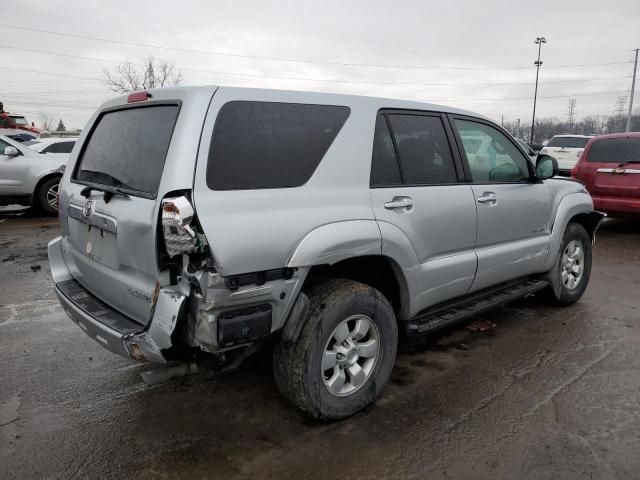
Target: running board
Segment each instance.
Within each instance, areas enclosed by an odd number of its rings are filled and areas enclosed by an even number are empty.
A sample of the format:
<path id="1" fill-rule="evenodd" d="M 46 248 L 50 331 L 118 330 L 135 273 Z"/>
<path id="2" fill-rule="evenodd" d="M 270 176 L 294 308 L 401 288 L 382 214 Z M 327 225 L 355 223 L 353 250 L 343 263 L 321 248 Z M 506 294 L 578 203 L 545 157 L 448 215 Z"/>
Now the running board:
<path id="1" fill-rule="evenodd" d="M 536 279 L 530 279 L 517 283 L 513 283 L 496 288 L 488 289 L 468 295 L 456 301 L 443 304 L 430 309 L 405 323 L 405 332 L 407 336 L 416 336 L 449 326 L 492 309 L 497 306 L 505 304 L 529 294 L 535 293 L 548 285 L 548 281 Z"/>

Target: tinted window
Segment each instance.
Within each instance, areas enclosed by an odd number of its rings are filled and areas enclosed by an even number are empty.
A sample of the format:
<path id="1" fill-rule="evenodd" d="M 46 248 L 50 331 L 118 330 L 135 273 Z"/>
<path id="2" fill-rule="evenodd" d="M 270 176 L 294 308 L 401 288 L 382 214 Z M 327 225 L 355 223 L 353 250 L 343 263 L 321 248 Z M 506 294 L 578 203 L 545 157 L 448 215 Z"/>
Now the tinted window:
<path id="1" fill-rule="evenodd" d="M 448 141 L 442 121 L 439 116 L 405 115 L 393 114 L 388 117 L 391 125 L 399 156 L 404 182 L 408 184 L 432 184 L 455 183 L 457 179 L 453 160 Z"/>
<path id="2" fill-rule="evenodd" d="M 45 149 L 45 153 L 70 153 L 72 150 L 75 142 L 59 142 L 51 145 Z"/>
<path id="3" fill-rule="evenodd" d="M 281 188 L 297 187 L 308 181 L 345 122 L 350 112 L 349 107 L 337 106 L 263 102 L 236 101 L 225 104 L 219 112 L 214 128 L 207 169 L 207 185 L 214 190 Z"/>
<path id="4" fill-rule="evenodd" d="M 371 186 L 376 186 L 397 185 L 402 184 L 401 176 L 398 162 L 393 144 L 392 138 L 384 114 L 377 117 L 374 138 L 371 175 Z"/>
<path id="5" fill-rule="evenodd" d="M 528 160 L 518 148 L 511 142 L 507 136 L 494 127 L 478 122 L 456 119 L 455 124 L 459 132 L 470 168 L 473 181 L 477 183 L 497 183 L 525 181 L 529 179 Z"/>
<path id="6" fill-rule="evenodd" d="M 589 142 L 590 138 L 577 137 L 558 137 L 556 136 L 551 139 L 546 146 L 548 147 L 571 148 L 584 148 L 588 142 Z"/>
<path id="7" fill-rule="evenodd" d="M 616 138 L 614 139 L 604 139 L 595 141 L 589 148 L 587 162 L 614 163 L 618 164 L 625 162 L 640 162 L 640 138 Z"/>
<path id="8" fill-rule="evenodd" d="M 77 180 L 111 186 L 118 186 L 131 193 L 154 197 L 157 192 L 172 134 L 178 113 L 178 107 L 174 105 L 165 105 L 119 110 L 105 113 L 99 119 L 87 143 L 75 177 Z"/>

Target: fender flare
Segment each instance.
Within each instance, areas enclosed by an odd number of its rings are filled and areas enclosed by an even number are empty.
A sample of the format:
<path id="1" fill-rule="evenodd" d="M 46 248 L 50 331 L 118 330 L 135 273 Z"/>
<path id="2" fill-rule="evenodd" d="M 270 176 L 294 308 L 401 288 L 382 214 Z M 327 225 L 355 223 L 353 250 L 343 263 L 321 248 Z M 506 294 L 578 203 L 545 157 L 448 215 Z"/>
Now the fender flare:
<path id="1" fill-rule="evenodd" d="M 555 213 L 555 217 L 551 228 L 550 241 L 550 252 L 544 265 L 544 271 L 550 270 L 553 266 L 557 258 L 564 233 L 569 222 L 577 215 L 586 214 L 592 217 L 598 217 L 593 219 L 594 227 L 594 231 L 603 215 L 598 212 L 594 212 L 592 199 L 588 193 L 584 192 L 577 192 L 566 195 L 561 201 Z"/>
<path id="2" fill-rule="evenodd" d="M 297 245 L 287 261 L 287 267 L 292 268 L 325 264 L 332 265 L 342 260 L 358 256 L 373 255 L 380 255 L 382 250 L 380 230 L 375 220 L 351 220 L 326 224 L 316 228 L 307 233 Z"/>

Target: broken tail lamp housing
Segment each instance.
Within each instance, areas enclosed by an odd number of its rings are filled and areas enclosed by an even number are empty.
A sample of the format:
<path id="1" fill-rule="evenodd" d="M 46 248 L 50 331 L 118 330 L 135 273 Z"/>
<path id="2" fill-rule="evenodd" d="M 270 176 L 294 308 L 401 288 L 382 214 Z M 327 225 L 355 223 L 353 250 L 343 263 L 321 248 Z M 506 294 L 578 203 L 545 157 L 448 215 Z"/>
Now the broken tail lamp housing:
<path id="1" fill-rule="evenodd" d="M 162 200 L 162 225 L 165 244 L 167 252 L 170 257 L 185 253 L 193 252 L 196 247 L 198 239 L 197 233 L 190 225 L 194 215 L 194 210 L 188 199 L 183 196 L 178 197 L 166 198 Z"/>

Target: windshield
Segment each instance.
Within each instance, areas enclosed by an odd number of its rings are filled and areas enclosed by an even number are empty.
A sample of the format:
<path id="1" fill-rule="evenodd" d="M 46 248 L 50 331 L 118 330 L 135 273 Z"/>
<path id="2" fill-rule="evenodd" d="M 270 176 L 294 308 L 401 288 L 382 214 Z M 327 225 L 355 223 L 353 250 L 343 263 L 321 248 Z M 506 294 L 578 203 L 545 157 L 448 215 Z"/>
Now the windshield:
<path id="1" fill-rule="evenodd" d="M 178 105 L 164 105 L 136 108 L 131 108 L 104 113 L 98 120 L 86 145 L 74 178 L 83 183 L 88 183 L 119 187 L 131 193 L 146 197 L 155 197 L 160 181 L 173 130 L 178 115 Z"/>
<path id="2" fill-rule="evenodd" d="M 612 138 L 610 139 L 604 139 L 595 141 L 589 149 L 587 161 L 597 163 L 614 163 L 618 164 L 626 162 L 640 162 L 640 138 Z"/>
<path id="3" fill-rule="evenodd" d="M 549 147 L 572 148 L 584 148 L 591 139 L 590 137 L 553 137 L 546 146 Z"/>
<path id="4" fill-rule="evenodd" d="M 26 117 L 20 116 L 10 116 L 10 117 L 16 125 L 28 125 L 28 123 L 25 118 Z"/>

